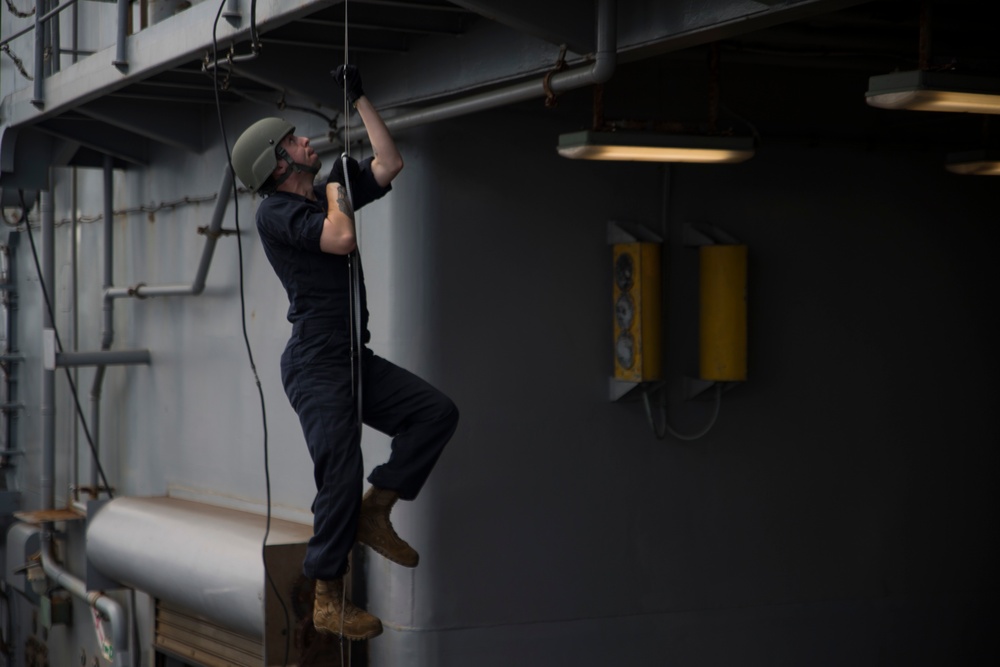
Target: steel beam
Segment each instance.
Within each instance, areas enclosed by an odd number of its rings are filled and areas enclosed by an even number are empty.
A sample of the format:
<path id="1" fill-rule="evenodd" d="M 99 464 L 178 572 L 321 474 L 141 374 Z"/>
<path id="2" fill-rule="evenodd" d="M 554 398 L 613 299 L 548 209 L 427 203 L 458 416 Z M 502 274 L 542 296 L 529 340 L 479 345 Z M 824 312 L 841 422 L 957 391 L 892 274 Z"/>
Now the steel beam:
<path id="1" fill-rule="evenodd" d="M 592 53 L 595 47 L 594 32 L 594 4 L 563 0 L 559 2 L 530 0 L 452 0 L 458 5 L 497 22 L 556 45 L 565 44 L 571 52 L 581 54 Z"/>
<path id="2" fill-rule="evenodd" d="M 98 121 L 91 120 L 53 119 L 41 125 L 36 126 L 37 130 L 50 136 L 67 141 L 75 142 L 85 147 L 137 166 L 144 166 L 148 163 L 146 143 L 141 138 L 114 131 Z"/>
<path id="3" fill-rule="evenodd" d="M 146 101 L 101 98 L 78 108 L 79 113 L 107 124 L 167 145 L 198 153 L 203 150 L 201 120 L 197 114 L 181 112 L 176 105 L 168 106 L 161 103 Z"/>

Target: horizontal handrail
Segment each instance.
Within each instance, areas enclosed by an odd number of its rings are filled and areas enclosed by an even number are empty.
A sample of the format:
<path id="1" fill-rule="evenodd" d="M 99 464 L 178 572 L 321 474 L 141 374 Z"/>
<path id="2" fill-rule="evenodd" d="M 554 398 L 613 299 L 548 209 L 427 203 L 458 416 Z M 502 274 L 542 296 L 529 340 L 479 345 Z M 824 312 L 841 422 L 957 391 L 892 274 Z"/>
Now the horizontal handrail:
<path id="1" fill-rule="evenodd" d="M 76 4 L 78 0 L 68 0 L 65 4 L 61 4 L 40 17 L 29 26 L 11 36 L 0 41 L 0 47 L 4 46 L 16 39 L 34 30 L 37 24 L 44 24 L 46 21 L 60 13 L 65 9 Z"/>

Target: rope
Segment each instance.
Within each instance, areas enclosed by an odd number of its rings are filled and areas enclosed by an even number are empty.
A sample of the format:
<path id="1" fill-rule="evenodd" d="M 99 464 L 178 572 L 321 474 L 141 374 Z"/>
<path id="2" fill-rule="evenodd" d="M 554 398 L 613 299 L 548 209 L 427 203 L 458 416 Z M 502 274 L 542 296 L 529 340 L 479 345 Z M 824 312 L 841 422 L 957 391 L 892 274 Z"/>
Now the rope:
<path id="1" fill-rule="evenodd" d="M 350 133 L 349 110 L 349 104 L 346 84 L 344 87 L 344 139 L 345 153 L 350 157 Z M 348 65 L 349 59 L 348 4 L 348 0 L 344 0 L 344 65 Z"/>
<path id="2" fill-rule="evenodd" d="M 35 15 L 35 9 L 33 6 L 30 10 L 24 11 L 20 10 L 13 4 L 12 0 L 6 0 L 6 4 L 9 10 L 13 14 L 17 17 L 22 18 L 26 18 Z"/>
<path id="3" fill-rule="evenodd" d="M 1 48 L 4 53 L 12 60 L 19 73 L 29 81 L 33 81 L 33 78 L 26 70 L 21 59 L 14 53 L 10 49 L 9 44 L 3 44 Z"/>
<path id="4" fill-rule="evenodd" d="M 352 391 L 356 391 L 358 430 L 358 439 L 361 434 L 361 411 L 362 407 L 361 388 L 361 351 L 357 351 L 357 378 L 355 378 L 355 348 L 361 344 L 360 335 L 360 294 L 359 279 L 360 249 L 357 244 L 357 229 L 355 216 L 355 228 L 356 248 L 348 256 L 348 264 L 350 287 L 350 307 L 352 323 L 351 330 L 350 362 L 352 375 Z M 344 152 L 342 156 L 342 163 L 347 201 L 351 211 L 354 211 L 353 200 L 349 177 L 350 139 L 349 103 L 347 89 L 346 72 L 344 90 Z M 342 596 L 341 613 L 341 631 L 339 637 L 340 665 L 350 665 L 350 653 L 346 664 L 344 660 L 344 636 L 343 629 L 346 613 L 347 575 L 345 571 L 341 583 Z M 349 63 L 349 33 L 348 0 L 344 0 L 344 66 Z"/>
<path id="5" fill-rule="evenodd" d="M 350 150 L 349 123 L 350 105 L 345 76 L 344 96 L 345 144 L 342 162 L 347 202 L 354 216 L 356 247 L 348 256 L 348 262 L 350 274 L 351 343 L 352 390 L 356 393 L 356 416 L 359 432 L 363 422 L 362 399 L 362 323 L 360 295 L 360 268 L 361 260 L 358 228 L 349 173 Z M 349 65 L 349 31 L 348 2 L 344 1 L 344 66 Z M 357 369 L 355 377 L 355 363 Z"/>
<path id="6" fill-rule="evenodd" d="M 543 86 L 546 98 L 544 103 L 547 108 L 554 108 L 557 104 L 557 96 L 551 87 L 551 79 L 553 75 L 565 69 L 566 65 L 565 57 L 567 50 L 567 46 L 562 44 L 557 61 L 553 67 L 548 71 L 543 79 Z"/>

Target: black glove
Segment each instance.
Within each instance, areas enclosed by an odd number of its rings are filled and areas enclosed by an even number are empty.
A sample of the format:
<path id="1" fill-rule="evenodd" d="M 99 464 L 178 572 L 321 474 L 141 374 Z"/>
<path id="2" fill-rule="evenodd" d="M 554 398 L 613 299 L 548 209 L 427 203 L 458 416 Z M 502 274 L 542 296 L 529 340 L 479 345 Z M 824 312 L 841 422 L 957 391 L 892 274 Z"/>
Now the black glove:
<path id="1" fill-rule="evenodd" d="M 358 99 L 364 94 L 360 72 L 356 66 L 348 64 L 339 66 L 332 74 L 339 85 L 346 90 L 348 100 L 351 105 L 355 105 Z"/>
<path id="2" fill-rule="evenodd" d="M 336 182 L 342 185 L 346 185 L 343 170 L 343 156 L 338 156 L 331 169 L 327 182 L 328 183 Z M 348 175 L 350 179 L 352 194 L 356 187 L 357 179 L 360 178 L 360 167 L 358 162 L 353 158 L 348 157 Z"/>

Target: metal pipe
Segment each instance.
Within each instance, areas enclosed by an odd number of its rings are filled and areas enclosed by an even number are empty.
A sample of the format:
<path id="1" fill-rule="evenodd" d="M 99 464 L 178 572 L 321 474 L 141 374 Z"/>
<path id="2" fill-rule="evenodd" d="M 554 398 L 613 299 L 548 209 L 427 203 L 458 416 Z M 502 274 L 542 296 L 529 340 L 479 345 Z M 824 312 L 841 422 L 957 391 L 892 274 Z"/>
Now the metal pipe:
<path id="1" fill-rule="evenodd" d="M 130 667 L 130 658 L 126 617 L 120 605 L 99 593 L 89 594 L 83 581 L 72 576 L 57 564 L 52 556 L 53 536 L 50 523 L 42 523 L 42 563 L 44 572 L 58 585 L 102 612 L 112 625 L 113 644 L 115 651 L 115 666 Z M 54 475 L 55 471 L 55 369 L 46 369 L 43 363 L 41 388 L 42 454 L 42 466 L 40 478 L 40 490 L 43 509 L 53 509 L 55 505 Z M 43 325 L 45 329 L 54 329 L 53 313 L 54 305 L 51 289 L 55 282 L 54 194 L 51 184 L 50 189 L 41 193 L 40 208 L 42 237 L 41 242 L 41 280 L 43 288 L 49 291 L 49 298 L 43 309 Z M 50 172 L 50 184 L 55 183 Z"/>
<path id="2" fill-rule="evenodd" d="M 48 22 L 51 38 L 49 43 L 51 47 L 51 57 L 49 65 L 50 73 L 55 73 L 61 71 L 61 33 L 59 19 Z"/>
<path id="3" fill-rule="evenodd" d="M 113 158 L 109 155 L 105 155 L 103 161 L 103 188 L 104 206 L 103 217 L 104 221 L 103 232 L 104 256 L 102 289 L 107 290 L 113 286 L 113 243 L 114 239 L 113 228 Z M 101 350 L 109 349 L 114 337 L 113 320 L 113 303 L 104 298 L 103 311 L 103 325 L 101 341 Z"/>
<path id="4" fill-rule="evenodd" d="M 42 463 L 40 477 L 40 498 L 42 509 L 53 509 L 55 505 L 55 491 L 54 487 L 55 467 L 55 369 L 42 364 L 41 393 L 41 403 L 40 407 L 42 444 Z M 43 302 L 43 328 L 47 331 L 54 330 L 52 294 L 51 289 L 55 283 L 54 238 L 54 197 L 51 186 L 48 191 L 42 191 L 40 198 L 41 234 L 41 288 L 49 292 L 47 302 Z"/>
<path id="5" fill-rule="evenodd" d="M 139 349 L 137 350 L 119 350 L 76 352 L 57 352 L 55 358 L 57 367 L 99 366 L 114 365 L 148 365 L 152 362 L 149 350 Z"/>
<path id="6" fill-rule="evenodd" d="M 117 667 L 132 667 L 132 662 L 128 637 L 128 621 L 123 608 L 114 600 L 100 592 L 88 592 L 85 583 L 72 575 L 56 563 L 52 553 L 52 543 L 51 534 L 47 531 L 43 533 L 42 564 L 43 570 L 53 583 L 86 602 L 99 611 L 111 626 L 111 635 L 113 650 L 113 664 Z"/>
<path id="7" fill-rule="evenodd" d="M 71 16 L 72 31 L 71 44 L 71 48 L 72 62 L 75 63 L 78 61 L 79 50 L 79 9 L 75 0 L 73 0 L 73 10 Z"/>
<path id="8" fill-rule="evenodd" d="M 5 454 L 17 449 L 15 441 L 17 435 L 16 420 L 18 415 L 17 402 L 19 371 L 23 358 L 18 352 L 18 323 L 17 319 L 18 307 L 18 298 L 15 281 L 16 277 L 16 261 L 20 232 L 16 230 L 9 232 L 5 252 L 7 277 L 5 283 L 9 288 L 5 290 L 3 296 L 7 313 L 6 322 L 6 354 L 0 355 L 3 361 L 9 361 L 5 375 L 5 384 L 4 407 L 6 411 L 4 449 Z"/>
<path id="9" fill-rule="evenodd" d="M 120 70 L 127 70 L 128 66 L 127 55 L 127 31 L 129 0 L 117 0 L 118 17 L 116 58 L 112 64 Z"/>
<path id="10" fill-rule="evenodd" d="M 538 79 L 416 110 L 386 119 L 385 124 L 391 132 L 544 96 L 548 93 L 544 78 Z M 617 0 L 598 0 L 597 33 L 597 49 L 595 61 L 591 65 L 555 74 L 549 78 L 549 88 L 554 94 L 608 81 L 614 73 L 617 62 Z M 315 151 L 330 150 L 335 147 L 326 137 L 310 141 Z M 363 123 L 357 121 L 346 130 L 360 137 L 366 136 Z M 341 130 L 340 138 L 342 143 L 345 130 Z"/>
<path id="11" fill-rule="evenodd" d="M 39 23 L 43 23 L 61 12 L 65 9 L 76 6 L 78 0 L 70 0 L 39 16 L 37 8 L 41 1 L 36 1 L 36 10 L 35 14 L 36 20 L 32 25 L 17 32 L 5 38 L 0 42 L 0 46 L 8 44 L 22 36 L 37 29 Z"/>
<path id="12" fill-rule="evenodd" d="M 32 104 L 39 108 L 44 106 L 44 33 L 43 26 L 44 0 L 36 0 L 35 18 L 34 25 L 35 34 L 34 49 L 34 80 Z"/>
<path id="13" fill-rule="evenodd" d="M 141 497 L 119 497 L 104 504 L 88 518 L 86 541 L 87 562 L 97 572 L 110 579 L 186 609 L 198 610 L 200 615 L 233 631 L 256 638 L 264 638 L 267 617 L 264 613 L 269 597 L 261 551 L 261 542 L 265 528 L 263 516 L 171 498 Z M 304 544 L 310 534 L 307 527 L 274 521 L 268 546 Z"/>
<path id="14" fill-rule="evenodd" d="M 79 351 L 79 334 L 78 251 L 78 241 L 77 236 L 79 228 L 78 211 L 78 176 L 77 167 L 73 166 L 71 170 L 71 240 L 70 253 L 72 289 L 70 293 L 71 297 L 72 326 L 71 347 L 72 351 Z M 79 500 L 79 475 L 80 413 L 74 410 L 71 444 L 72 449 L 71 464 L 71 488 L 74 502 Z M 74 386 L 79 386 L 79 372 L 74 368 L 73 375 Z"/>
<path id="15" fill-rule="evenodd" d="M 113 160 L 110 155 L 105 155 L 103 161 L 103 194 L 104 204 L 103 247 L 104 251 L 103 264 L 103 289 L 108 290 L 113 284 Z M 93 448 L 92 459 L 100 455 L 100 406 L 102 389 L 106 368 L 103 364 L 96 367 L 90 394 L 91 406 L 91 417 L 90 426 Z M 103 298 L 103 323 L 101 341 L 101 350 L 105 351 L 110 349 L 114 337 L 113 318 L 113 304 L 109 299 Z M 91 460 L 91 488 L 96 490 L 100 488 L 97 461 Z"/>
<path id="16" fill-rule="evenodd" d="M 241 19 L 241 14 L 239 6 L 239 0 L 227 0 L 225 9 L 223 15 L 224 18 L 234 23 Z"/>
<path id="17" fill-rule="evenodd" d="M 104 292 L 105 308 L 116 298 L 138 298 L 172 296 L 196 296 L 203 293 L 208 272 L 211 265 L 218 238 L 220 236 L 225 213 L 230 200 L 230 195 L 233 185 L 233 174 L 227 163 L 224 168 L 211 220 L 205 233 L 206 239 L 199 265 L 192 284 L 188 285 L 181 284 L 152 286 L 141 284 L 125 288 L 110 288 L 110 279 L 107 275 Z"/>

